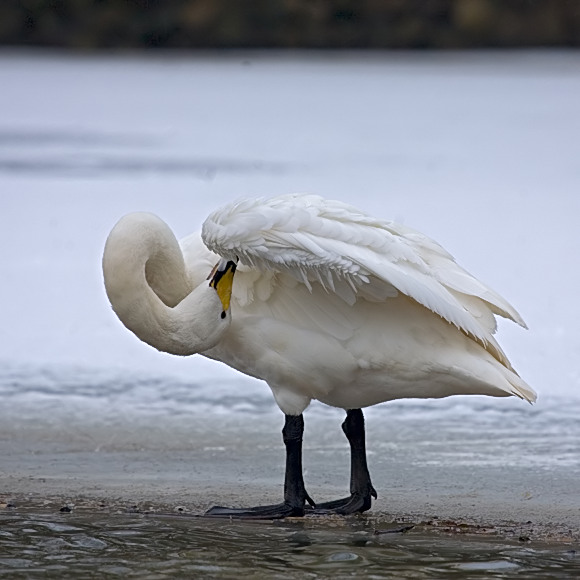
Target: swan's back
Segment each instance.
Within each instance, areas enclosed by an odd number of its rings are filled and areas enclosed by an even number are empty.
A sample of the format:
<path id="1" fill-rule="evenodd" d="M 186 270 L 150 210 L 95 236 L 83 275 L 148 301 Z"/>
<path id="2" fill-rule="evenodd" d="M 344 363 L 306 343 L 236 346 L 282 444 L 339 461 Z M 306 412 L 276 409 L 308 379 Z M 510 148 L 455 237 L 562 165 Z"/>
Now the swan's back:
<path id="1" fill-rule="evenodd" d="M 232 259 L 239 258 L 241 263 L 261 271 L 286 272 L 309 287 L 315 282 L 340 296 L 350 305 L 359 297 L 379 303 L 401 292 L 481 341 L 486 342 L 496 330 L 495 314 L 508 318 L 525 327 L 523 319 L 507 301 L 458 265 L 450 254 L 433 240 L 418 232 L 395 223 L 375 219 L 346 204 L 311 195 L 289 195 L 266 199 L 245 200 L 228 205 L 212 213 L 203 224 L 202 237 L 207 247 L 217 254 Z"/>
<path id="2" fill-rule="evenodd" d="M 296 284 L 309 290 L 311 297 L 302 299 L 301 309 L 305 320 L 316 326 L 316 320 L 326 318 L 328 333 L 340 326 L 348 328 L 348 319 L 358 301 L 374 305 L 376 315 L 385 314 L 387 305 L 391 307 L 401 294 L 442 319 L 476 342 L 499 363 L 513 379 L 509 392 L 530 400 L 536 395 L 517 375 L 493 336 L 496 330 L 496 314 L 505 317 L 525 327 L 523 319 L 505 299 L 459 266 L 448 252 L 427 236 L 394 222 L 376 219 L 346 204 L 311 195 L 286 195 L 267 199 L 244 200 L 227 205 L 211 214 L 203 224 L 202 239 L 212 252 L 230 259 L 238 258 L 243 266 L 236 282 L 235 293 L 246 308 L 253 299 L 270 300 L 270 309 L 276 302 L 278 310 L 292 310 L 291 304 L 297 295 Z M 275 293 L 286 295 L 283 301 L 275 302 Z M 299 317 L 297 310 L 287 316 Z"/>

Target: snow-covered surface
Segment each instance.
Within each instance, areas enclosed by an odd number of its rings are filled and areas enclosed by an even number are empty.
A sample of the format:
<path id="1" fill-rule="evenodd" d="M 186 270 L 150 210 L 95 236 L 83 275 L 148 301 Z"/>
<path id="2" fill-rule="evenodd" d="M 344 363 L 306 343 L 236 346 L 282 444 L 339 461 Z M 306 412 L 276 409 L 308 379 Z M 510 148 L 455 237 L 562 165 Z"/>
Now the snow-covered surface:
<path id="1" fill-rule="evenodd" d="M 12 393 L 10 385 L 44 384 L 46 376 L 93 377 L 95 388 L 118 388 L 119 377 L 170 377 L 179 384 L 219 383 L 224 395 L 270 396 L 266 386 L 201 357 L 182 359 L 156 352 L 125 330 L 110 309 L 103 289 L 100 261 L 105 238 L 120 215 L 137 210 L 151 211 L 162 217 L 180 237 L 199 229 L 205 217 L 219 205 L 239 197 L 307 191 L 351 203 L 378 217 L 396 219 L 433 237 L 457 258 L 459 263 L 508 299 L 528 322 L 529 332 L 511 323 L 501 323 L 498 338 L 517 370 L 542 397 L 580 397 L 579 217 L 580 213 L 580 58 L 577 53 L 397 54 L 237 55 L 109 57 L 0 52 L 0 245 L 2 321 L 0 331 L 1 394 Z"/>

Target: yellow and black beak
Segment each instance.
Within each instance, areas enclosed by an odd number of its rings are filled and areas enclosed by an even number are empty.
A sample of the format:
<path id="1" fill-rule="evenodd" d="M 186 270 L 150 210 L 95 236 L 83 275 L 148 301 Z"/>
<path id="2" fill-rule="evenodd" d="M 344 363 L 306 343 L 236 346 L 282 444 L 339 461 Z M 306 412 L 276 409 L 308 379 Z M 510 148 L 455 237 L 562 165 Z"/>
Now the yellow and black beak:
<path id="1" fill-rule="evenodd" d="M 221 301 L 223 308 L 222 318 L 224 318 L 226 313 L 230 306 L 231 295 L 234 275 L 237 266 L 235 262 L 222 259 L 214 268 L 210 275 L 210 281 L 209 285 L 215 289 Z"/>

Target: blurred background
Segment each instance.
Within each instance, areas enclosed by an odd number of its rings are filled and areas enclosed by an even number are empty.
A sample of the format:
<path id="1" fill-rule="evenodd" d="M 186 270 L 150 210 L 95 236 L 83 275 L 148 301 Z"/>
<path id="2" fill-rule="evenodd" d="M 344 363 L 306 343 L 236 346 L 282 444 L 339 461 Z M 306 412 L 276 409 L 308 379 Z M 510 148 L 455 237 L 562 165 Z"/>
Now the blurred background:
<path id="1" fill-rule="evenodd" d="M 208 213 L 239 197 L 308 192 L 348 202 L 376 216 L 402 222 L 437 240 L 466 268 L 512 302 L 529 325 L 529 331 L 500 320 L 498 340 L 524 379 L 540 393 L 535 407 L 518 400 L 457 397 L 441 401 L 401 401 L 368 410 L 368 447 L 384 513 L 473 516 L 482 520 L 571 521 L 570 528 L 578 529 L 580 334 L 579 270 L 580 240 L 580 0 L 0 0 L 0 493 L 45 497 L 96 494 L 195 502 L 199 511 L 215 503 L 248 505 L 248 497 L 236 497 L 237 479 L 261 485 L 271 502 L 278 501 L 284 462 L 279 431 L 283 420 L 266 385 L 201 356 L 182 358 L 159 353 L 126 330 L 112 312 L 103 287 L 101 259 L 107 234 L 124 213 L 149 210 L 163 218 L 180 238 L 198 230 Z M 348 449 L 339 427 L 344 412 L 313 404 L 306 413 L 305 460 L 309 493 L 332 500 L 348 488 Z M 13 557 L 22 563 L 30 552 L 18 545 Z M 23 546 L 29 541 L 28 521 L 23 529 Z"/>
<path id="2" fill-rule="evenodd" d="M 5 0 L 0 5 L 0 249 L 3 273 L 0 297 L 5 310 L 0 331 L 0 359 L 6 366 L 28 365 L 32 382 L 47 365 L 168 373 L 239 377 L 228 369 L 197 357 L 183 360 L 153 351 L 128 334 L 110 310 L 103 288 L 100 262 L 104 240 L 117 218 L 130 211 L 147 210 L 161 215 L 180 237 L 197 230 L 210 210 L 237 197 L 305 191 L 353 203 L 380 217 L 397 219 L 437 239 L 468 269 L 502 293 L 521 310 L 531 329 L 529 333 L 502 323 L 500 340 L 526 379 L 539 390 L 576 392 L 580 374 L 572 362 L 580 351 L 580 314 L 573 288 L 579 283 L 575 268 L 567 267 L 578 251 L 580 95 L 580 2 L 573 0 L 255 0 L 144 0 L 122 1 L 54 0 Z"/>
<path id="3" fill-rule="evenodd" d="M 158 48 L 404 48 L 563 47 L 578 46 L 580 42 L 580 4 L 575 0 L 250 0 L 4 0 L 0 5 L 0 44 L 12 45 L 66 47 L 75 49 Z"/>

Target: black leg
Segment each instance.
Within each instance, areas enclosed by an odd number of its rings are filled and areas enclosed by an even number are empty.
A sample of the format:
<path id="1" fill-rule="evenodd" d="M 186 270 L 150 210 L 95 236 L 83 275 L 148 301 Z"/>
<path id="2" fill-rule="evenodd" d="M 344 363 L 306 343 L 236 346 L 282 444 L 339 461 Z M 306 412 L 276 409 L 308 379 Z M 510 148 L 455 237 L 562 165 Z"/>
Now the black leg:
<path id="1" fill-rule="evenodd" d="M 371 497 L 377 498 L 377 493 L 372 485 L 366 459 L 365 428 L 364 417 L 361 409 L 347 410 L 347 417 L 341 426 L 349 442 L 351 450 L 351 461 L 350 496 L 339 500 L 317 504 L 314 513 L 326 513 L 351 514 L 369 510 L 372 502 Z"/>
<path id="2" fill-rule="evenodd" d="M 302 469 L 302 443 L 304 427 L 303 415 L 294 416 L 286 415 L 284 427 L 282 431 L 283 439 L 286 449 L 286 467 L 284 489 L 284 502 L 280 504 L 269 505 L 243 509 L 229 508 L 215 506 L 206 512 L 205 516 L 247 519 L 276 519 L 291 516 L 303 516 L 306 501 L 313 507 L 314 503 L 305 490 Z"/>

